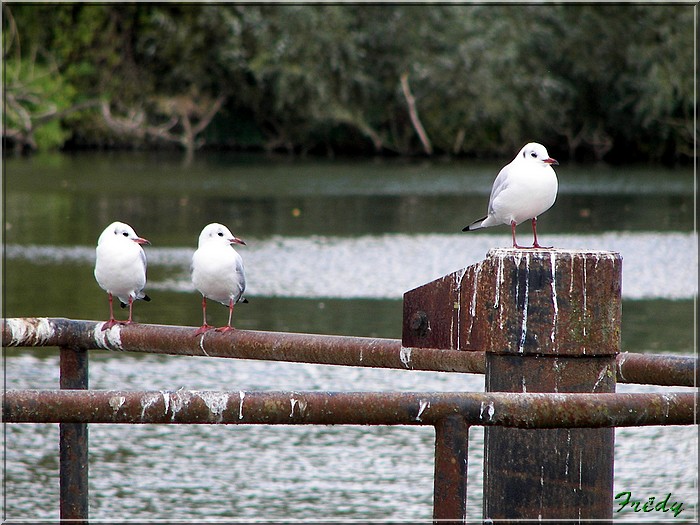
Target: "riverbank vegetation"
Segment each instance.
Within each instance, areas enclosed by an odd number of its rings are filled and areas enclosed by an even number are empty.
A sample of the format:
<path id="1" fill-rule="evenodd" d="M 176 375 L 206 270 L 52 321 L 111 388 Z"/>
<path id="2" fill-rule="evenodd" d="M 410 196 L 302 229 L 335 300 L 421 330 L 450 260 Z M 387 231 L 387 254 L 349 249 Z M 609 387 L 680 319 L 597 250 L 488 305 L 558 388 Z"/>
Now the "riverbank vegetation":
<path id="1" fill-rule="evenodd" d="M 490 156 L 511 154 L 529 140 L 543 142 L 561 157 L 579 160 L 687 162 L 693 155 L 693 83 L 694 9 L 692 5 L 567 4 L 521 5 L 335 5 L 151 4 L 40 4 L 3 3 L 4 128 L 5 150 L 30 151 L 49 149 L 179 147 L 190 154 L 202 147 L 329 155 L 346 154 Z"/>

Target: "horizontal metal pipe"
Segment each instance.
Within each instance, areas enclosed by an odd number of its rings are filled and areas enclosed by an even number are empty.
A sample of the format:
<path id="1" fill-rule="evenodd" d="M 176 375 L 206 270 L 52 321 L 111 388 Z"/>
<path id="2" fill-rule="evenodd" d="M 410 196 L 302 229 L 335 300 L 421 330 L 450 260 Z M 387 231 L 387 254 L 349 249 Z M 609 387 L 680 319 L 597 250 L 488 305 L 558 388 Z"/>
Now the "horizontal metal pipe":
<path id="1" fill-rule="evenodd" d="M 625 352 L 616 356 L 618 382 L 662 385 L 667 386 L 696 386 L 697 358 L 682 356 L 639 354 Z"/>
<path id="2" fill-rule="evenodd" d="M 402 347 L 399 339 L 374 338 L 237 330 L 223 334 L 212 331 L 194 337 L 195 327 L 137 324 L 125 326 L 117 325 L 105 331 L 101 330 L 103 322 L 75 320 L 60 318 L 11 318 L 2 320 L 2 346 L 61 346 L 75 348 L 198 356 L 267 360 L 350 366 L 471 373 L 485 373 L 485 352 Z M 679 386 L 695 386 L 696 357 L 622 353 L 617 356 L 617 382 Z"/>
<path id="3" fill-rule="evenodd" d="M 398 339 L 355 337 L 240 330 L 222 333 L 212 330 L 195 337 L 196 327 L 136 324 L 124 326 L 117 325 L 105 331 L 101 330 L 104 322 L 70 320 L 62 318 L 16 318 L 3 321 L 3 346 L 68 346 L 79 348 L 152 353 L 299 362 L 350 366 L 472 373 L 485 373 L 484 353 L 436 349 L 404 348 Z"/>
<path id="4" fill-rule="evenodd" d="M 91 423 L 262 424 L 435 425 L 446 417 L 462 416 L 469 425 L 497 425 L 522 428 L 557 428 L 668 425 L 687 425 L 696 423 L 696 393 L 590 394 L 517 393 L 465 393 L 289 392 L 193 391 L 181 389 L 176 391 L 7 390 L 2 397 L 4 421 L 8 423 L 54 423 L 58 422 Z"/>

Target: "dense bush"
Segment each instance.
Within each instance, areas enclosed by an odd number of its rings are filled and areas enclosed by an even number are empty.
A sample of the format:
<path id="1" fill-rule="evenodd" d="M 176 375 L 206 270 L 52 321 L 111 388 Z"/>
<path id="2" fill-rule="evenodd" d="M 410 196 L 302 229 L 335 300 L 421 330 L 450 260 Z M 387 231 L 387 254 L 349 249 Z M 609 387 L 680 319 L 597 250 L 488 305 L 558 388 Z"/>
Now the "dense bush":
<path id="1" fill-rule="evenodd" d="M 680 161 L 689 159 L 693 152 L 693 5 L 444 5 L 30 4 L 5 4 L 3 8 L 5 95 L 19 101 L 19 108 L 6 104 L 6 137 L 20 146 L 149 146 L 172 142 L 193 150 L 205 142 L 210 146 L 324 153 L 456 154 L 481 156 L 510 154 L 528 140 L 540 141 L 566 156 L 582 159 Z M 57 119 L 43 135 L 38 129 L 53 118 Z"/>

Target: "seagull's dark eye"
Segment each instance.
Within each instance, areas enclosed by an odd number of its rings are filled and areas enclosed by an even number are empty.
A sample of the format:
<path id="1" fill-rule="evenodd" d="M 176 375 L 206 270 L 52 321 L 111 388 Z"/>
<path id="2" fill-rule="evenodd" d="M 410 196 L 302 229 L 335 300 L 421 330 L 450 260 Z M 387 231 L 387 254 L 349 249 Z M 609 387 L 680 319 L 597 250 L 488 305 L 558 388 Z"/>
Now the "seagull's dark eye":
<path id="1" fill-rule="evenodd" d="M 222 237 L 224 236 L 223 232 L 218 232 L 218 236 Z"/>
<path id="2" fill-rule="evenodd" d="M 128 237 L 129 236 L 128 232 L 122 232 L 122 234 L 124 237 Z"/>
<path id="3" fill-rule="evenodd" d="M 537 158 L 537 153 L 535 152 L 531 152 L 530 155 L 531 157 L 536 158 Z"/>

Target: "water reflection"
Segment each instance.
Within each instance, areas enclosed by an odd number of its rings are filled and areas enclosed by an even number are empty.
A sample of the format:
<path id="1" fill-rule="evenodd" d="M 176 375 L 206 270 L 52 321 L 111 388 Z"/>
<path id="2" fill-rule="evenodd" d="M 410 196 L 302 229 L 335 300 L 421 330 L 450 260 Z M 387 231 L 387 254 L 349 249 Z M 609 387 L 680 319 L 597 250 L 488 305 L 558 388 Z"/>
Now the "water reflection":
<path id="1" fill-rule="evenodd" d="M 243 237 L 330 235 L 350 236 L 386 233 L 456 233 L 485 211 L 491 184 L 499 167 L 498 163 L 409 163 L 405 161 L 367 162 L 271 161 L 262 157 L 210 156 L 199 159 L 187 170 L 171 159 L 140 154 L 84 155 L 52 161 L 46 156 L 6 160 L 5 178 L 6 242 L 56 245 L 92 244 L 101 228 L 117 218 L 134 225 L 158 245 L 181 245 L 188 239 L 195 239 L 204 224 L 221 221 Z M 541 217 L 542 233 L 578 233 L 607 231 L 690 231 L 693 227 L 693 171 L 658 168 L 613 168 L 569 166 L 560 168 L 560 193 L 556 205 Z"/>

